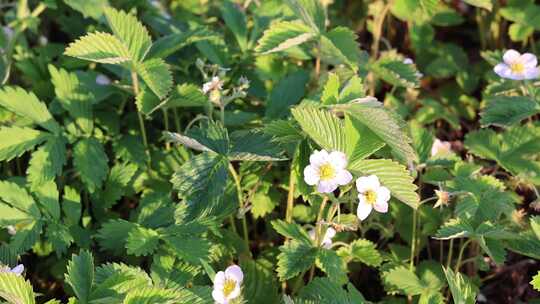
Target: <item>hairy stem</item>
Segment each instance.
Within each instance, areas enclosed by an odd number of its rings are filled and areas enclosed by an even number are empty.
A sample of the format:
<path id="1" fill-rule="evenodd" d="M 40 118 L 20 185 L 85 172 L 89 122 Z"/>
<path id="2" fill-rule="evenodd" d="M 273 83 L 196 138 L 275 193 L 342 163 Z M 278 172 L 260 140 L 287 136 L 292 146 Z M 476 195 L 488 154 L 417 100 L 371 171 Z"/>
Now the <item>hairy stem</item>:
<path id="1" fill-rule="evenodd" d="M 328 201 L 328 196 L 325 196 L 320 206 L 316 222 L 315 239 L 315 243 L 318 247 L 319 246 L 322 229 L 322 225 L 321 220 L 322 220 L 325 208 Z M 310 270 L 309 278 L 309 282 L 313 280 L 315 270 L 315 266 L 313 265 Z"/>
<path id="2" fill-rule="evenodd" d="M 455 270 L 453 270 L 457 273 L 461 267 L 462 260 L 464 252 L 469 243 L 473 242 L 472 241 L 472 239 L 469 239 L 463 243 L 461 247 L 459 252 L 457 261 L 455 266 Z"/>
<path id="3" fill-rule="evenodd" d="M 151 167 L 151 156 L 149 148 L 147 136 L 144 121 L 144 119 L 141 112 L 137 111 L 138 118 L 141 134 L 143 138 L 143 142 L 147 156 L 147 164 L 148 170 L 150 173 Z M 139 90 L 139 86 L 138 77 L 135 71 L 131 71 L 131 76 L 134 94 L 136 99 L 140 91 Z"/>
<path id="4" fill-rule="evenodd" d="M 414 209 L 413 212 L 412 234 L 411 239 L 411 241 L 410 262 L 409 267 L 411 271 L 413 270 L 414 266 L 414 260 L 416 249 L 416 237 L 417 223 L 417 219 L 418 215 L 416 209 Z"/>
<path id="5" fill-rule="evenodd" d="M 242 211 L 244 211 L 244 204 L 242 194 L 242 190 L 239 176 L 231 163 L 229 163 L 229 171 L 231 174 L 235 183 L 236 188 L 237 192 L 237 197 L 239 202 L 239 206 Z M 241 219 L 242 219 L 242 223 L 243 235 L 245 244 L 249 249 L 249 237 L 246 216 L 245 212 Z"/>
<path id="6" fill-rule="evenodd" d="M 294 172 L 291 167 L 289 181 L 289 186 L 287 200 L 287 204 L 285 220 L 289 223 L 292 222 L 294 206 L 294 197 L 295 185 L 296 187 L 294 176 Z"/>

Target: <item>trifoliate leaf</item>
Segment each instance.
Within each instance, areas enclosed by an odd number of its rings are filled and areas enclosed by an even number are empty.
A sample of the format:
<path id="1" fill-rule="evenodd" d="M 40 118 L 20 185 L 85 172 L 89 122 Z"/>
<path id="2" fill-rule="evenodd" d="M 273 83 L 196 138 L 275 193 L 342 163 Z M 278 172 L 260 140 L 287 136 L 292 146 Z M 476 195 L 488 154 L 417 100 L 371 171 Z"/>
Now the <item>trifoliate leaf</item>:
<path id="1" fill-rule="evenodd" d="M 79 141 L 74 147 L 73 151 L 74 165 L 80 175 L 80 177 L 86 187 L 90 192 L 94 192 L 98 188 L 100 188 L 107 175 L 108 169 L 108 159 L 103 146 L 99 141 L 94 138 L 87 138 Z"/>
<path id="2" fill-rule="evenodd" d="M 16 127 L 0 127 L 0 161 L 8 161 L 19 156 L 46 140 L 50 135 L 45 132 L 38 131 L 33 129 Z"/>
<path id="3" fill-rule="evenodd" d="M 280 247 L 281 252 L 278 256 L 277 269 L 278 275 L 282 281 L 287 280 L 294 277 L 300 273 L 309 269 L 314 263 L 316 259 L 318 250 L 314 247 L 295 241 L 291 241 Z"/>
<path id="4" fill-rule="evenodd" d="M 152 44 L 151 38 L 147 30 L 137 19 L 134 15 L 125 13 L 124 11 L 117 10 L 111 7 L 107 7 L 104 11 L 106 19 L 116 38 L 117 38 L 126 46 L 131 58 L 134 62 L 138 62 L 142 61 L 149 50 Z"/>
<path id="5" fill-rule="evenodd" d="M 263 54 L 267 54 L 286 50 L 292 47 L 300 45 L 313 39 L 316 35 L 310 27 L 305 25 L 298 21 L 288 22 L 290 21 L 283 21 L 271 25 L 263 34 L 263 36 L 259 39 L 256 51 Z"/>
<path id="6" fill-rule="evenodd" d="M 64 53 L 65 55 L 81 59 L 100 63 L 115 64 L 121 64 L 132 60 L 128 48 L 117 38 L 109 33 L 99 32 L 90 33 L 69 44 Z"/>
<path id="7" fill-rule="evenodd" d="M 67 273 L 64 280 L 69 284 L 77 296 L 80 303 L 85 304 L 89 302 L 94 279 L 94 261 L 91 253 L 83 249 L 78 255 L 73 255 L 71 260 L 68 264 L 67 269 Z"/>
<path id="8" fill-rule="evenodd" d="M 20 116 L 28 118 L 37 124 L 53 133 L 58 134 L 60 131 L 60 127 L 54 119 L 44 103 L 39 100 L 34 93 L 25 91 L 25 90 L 19 87 L 5 87 L 0 90 L 0 106 L 4 107 L 8 110 Z"/>

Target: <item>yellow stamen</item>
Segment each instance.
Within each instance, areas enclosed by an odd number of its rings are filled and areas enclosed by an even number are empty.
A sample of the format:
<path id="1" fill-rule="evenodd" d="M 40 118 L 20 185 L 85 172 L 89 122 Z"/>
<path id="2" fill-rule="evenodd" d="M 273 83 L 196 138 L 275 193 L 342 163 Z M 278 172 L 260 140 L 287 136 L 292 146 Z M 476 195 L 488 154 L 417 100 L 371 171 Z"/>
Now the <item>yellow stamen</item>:
<path id="1" fill-rule="evenodd" d="M 512 72 L 516 74 L 520 74 L 524 72 L 525 68 L 523 64 L 519 62 L 514 63 L 510 64 L 510 68 Z"/>
<path id="2" fill-rule="evenodd" d="M 234 290 L 236 286 L 236 282 L 235 281 L 230 279 L 226 279 L 223 285 L 223 295 L 226 297 L 228 297 Z"/>
<path id="3" fill-rule="evenodd" d="M 334 178 L 336 173 L 332 165 L 328 163 L 325 164 L 319 167 L 319 174 L 320 180 L 324 180 L 323 181 L 332 179 Z"/>
<path id="4" fill-rule="evenodd" d="M 364 195 L 365 198 L 367 203 L 372 205 L 375 204 L 377 197 L 377 196 L 376 192 L 372 190 L 369 190 L 365 192 Z"/>

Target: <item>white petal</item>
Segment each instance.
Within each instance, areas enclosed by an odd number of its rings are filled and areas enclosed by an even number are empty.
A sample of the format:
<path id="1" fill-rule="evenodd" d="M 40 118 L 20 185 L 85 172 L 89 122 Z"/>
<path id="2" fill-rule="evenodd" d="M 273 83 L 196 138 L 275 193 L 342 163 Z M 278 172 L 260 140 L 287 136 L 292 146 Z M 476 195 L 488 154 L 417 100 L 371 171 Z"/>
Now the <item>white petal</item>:
<path id="1" fill-rule="evenodd" d="M 347 163 L 348 163 L 346 155 L 342 152 L 338 151 L 334 151 L 329 154 L 329 162 L 337 169 L 343 169 L 347 167 Z"/>
<path id="2" fill-rule="evenodd" d="M 315 240 L 315 236 L 316 232 L 315 229 L 312 229 L 308 231 L 308 236 L 309 234 L 310 239 Z"/>
<path id="3" fill-rule="evenodd" d="M 315 151 L 311 154 L 310 159 L 310 164 L 316 167 L 318 167 L 328 162 L 329 155 L 327 151 L 326 150 L 322 150 L 320 151 Z"/>
<path id="4" fill-rule="evenodd" d="M 385 200 L 384 202 L 376 202 L 373 207 L 378 212 L 382 213 L 386 213 L 388 210 L 388 204 Z"/>
<path id="5" fill-rule="evenodd" d="M 233 291 L 228 295 L 227 300 L 231 300 L 237 298 L 240 294 L 240 292 L 241 290 L 239 285 L 236 285 Z"/>
<path id="6" fill-rule="evenodd" d="M 535 67 L 533 68 L 527 68 L 524 72 L 524 79 L 535 79 L 539 77 L 540 76 L 540 72 L 539 68 Z"/>
<path id="7" fill-rule="evenodd" d="M 505 52 L 503 56 L 503 61 L 507 64 L 511 64 L 520 58 L 521 54 L 515 50 L 511 49 Z"/>
<path id="8" fill-rule="evenodd" d="M 22 264 L 20 264 L 18 265 L 12 269 L 11 268 L 11 272 L 16 274 L 21 275 L 24 270 L 24 265 Z"/>
<path id="9" fill-rule="evenodd" d="M 368 217 L 372 210 L 372 205 L 365 203 L 360 202 L 357 209 L 357 217 L 362 221 L 366 219 Z"/>
<path id="10" fill-rule="evenodd" d="M 377 189 L 377 194 L 376 203 L 383 202 L 388 202 L 390 199 L 391 195 L 390 191 L 387 187 L 381 186 L 381 187 Z"/>
<path id="11" fill-rule="evenodd" d="M 236 284 L 241 284 L 244 276 L 242 271 L 240 267 L 236 265 L 231 265 L 233 266 L 229 266 L 225 271 L 225 276 L 234 280 L 238 283 Z"/>
<path id="12" fill-rule="evenodd" d="M 326 181 L 320 181 L 317 187 L 317 191 L 321 193 L 330 193 L 336 190 L 338 185 L 337 184 L 334 180 L 330 180 Z"/>
<path id="13" fill-rule="evenodd" d="M 503 78 L 509 78 L 510 74 L 512 73 L 510 67 L 507 65 L 503 63 L 499 63 L 493 69 L 496 74 Z"/>
<path id="14" fill-rule="evenodd" d="M 537 58 L 534 54 L 528 53 L 524 53 L 526 54 L 521 55 L 520 60 L 522 64 L 523 64 L 525 68 L 532 68 L 537 66 Z"/>
<path id="15" fill-rule="evenodd" d="M 304 181 L 309 185 L 315 185 L 319 182 L 319 178 L 320 179 L 318 170 L 313 166 L 311 165 L 309 165 L 305 167 L 304 172 Z"/>
<path id="16" fill-rule="evenodd" d="M 412 59 L 410 58 L 405 58 L 403 61 L 404 64 L 412 64 L 414 63 Z"/>
<path id="17" fill-rule="evenodd" d="M 352 178 L 353 178 L 350 172 L 346 170 L 343 169 L 343 170 L 338 171 L 334 179 L 337 184 L 340 185 L 345 185 L 351 182 Z"/>
<path id="18" fill-rule="evenodd" d="M 219 286 L 223 286 L 223 285 L 225 282 L 226 276 L 225 278 L 225 273 L 222 271 L 220 271 L 215 275 L 214 280 L 214 287 Z"/>
<path id="19" fill-rule="evenodd" d="M 357 179 L 356 182 L 357 190 L 361 193 L 362 193 L 368 190 L 377 189 L 380 185 L 380 183 L 377 176 L 373 175 L 369 175 L 371 176 L 364 176 Z"/>
<path id="20" fill-rule="evenodd" d="M 225 298 L 223 294 L 222 290 L 218 290 L 214 289 L 212 292 L 212 296 L 216 303 L 221 304 L 225 304 L 228 302 Z"/>
<path id="21" fill-rule="evenodd" d="M 327 238 L 332 239 L 336 234 L 336 230 L 334 228 L 330 227 L 326 230 L 325 236 L 325 240 Z"/>

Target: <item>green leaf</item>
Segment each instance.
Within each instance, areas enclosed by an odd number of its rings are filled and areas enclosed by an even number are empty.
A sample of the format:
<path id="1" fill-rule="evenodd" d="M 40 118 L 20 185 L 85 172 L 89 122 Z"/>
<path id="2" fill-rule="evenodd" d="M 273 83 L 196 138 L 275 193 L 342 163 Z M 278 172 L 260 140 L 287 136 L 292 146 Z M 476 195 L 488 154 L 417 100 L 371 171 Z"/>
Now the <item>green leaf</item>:
<path id="1" fill-rule="evenodd" d="M 455 304 L 472 304 L 476 303 L 476 292 L 474 287 L 471 282 L 465 279 L 463 275 L 459 273 L 455 273 L 449 268 L 444 269 L 445 273 L 452 296 Z"/>
<path id="2" fill-rule="evenodd" d="M 73 243 L 74 239 L 69 230 L 67 226 L 54 222 L 49 224 L 48 228 L 46 231 L 46 235 L 49 242 L 50 242 L 56 253 L 57 257 L 62 257 L 66 253 L 69 246 Z"/>
<path id="3" fill-rule="evenodd" d="M 254 260 L 246 259 L 240 261 L 240 266 L 245 275 L 245 278 L 250 278 L 243 281 L 243 294 L 245 299 L 249 299 L 255 303 L 266 304 L 270 304 L 279 303 L 278 294 L 278 287 L 272 265 L 269 261 L 263 260 Z"/>
<path id="4" fill-rule="evenodd" d="M 220 7 L 221 13 L 227 27 L 232 31 L 241 50 L 246 50 L 248 46 L 248 34 L 246 16 L 244 12 L 240 9 L 238 5 L 229 1 L 224 1 Z"/>
<path id="5" fill-rule="evenodd" d="M 539 240 L 540 240 L 540 216 L 531 216 L 530 218 L 530 222 L 531 228 L 534 233 Z"/>
<path id="6" fill-rule="evenodd" d="M 34 192 L 43 208 L 47 212 L 49 217 L 54 221 L 60 221 L 60 211 L 59 194 L 57 186 L 54 181 L 48 181 L 39 186 Z"/>
<path id="7" fill-rule="evenodd" d="M 357 119 L 347 114 L 345 116 L 344 130 L 347 141 L 347 148 L 346 154 L 351 164 L 368 157 L 380 149 L 385 145 L 375 133 L 374 133 L 359 121 Z"/>
<path id="8" fill-rule="evenodd" d="M 0 161 L 4 160 L 8 161 L 16 157 L 20 156 L 27 151 L 46 140 L 50 136 L 47 133 L 27 128 L 14 127 L 0 127 Z"/>
<path id="9" fill-rule="evenodd" d="M 337 104 L 339 99 L 340 79 L 338 74 L 334 73 L 329 73 L 328 76 L 327 82 L 326 82 L 321 95 L 321 103 L 326 104 Z"/>
<path id="10" fill-rule="evenodd" d="M 326 25 L 326 12 L 320 0 L 286 0 L 285 2 L 293 11 L 295 16 L 299 17 L 303 22 L 311 27 L 314 31 L 319 32 L 324 32 Z"/>
<path id="11" fill-rule="evenodd" d="M 419 195 L 417 193 L 417 187 L 414 183 L 414 179 L 410 174 L 406 167 L 394 161 L 386 159 L 363 159 L 349 165 L 349 169 L 355 176 L 368 175 L 376 175 L 382 184 L 390 190 L 392 196 L 413 208 L 417 209 L 419 205 L 420 201 Z"/>
<path id="12" fill-rule="evenodd" d="M 375 63 L 372 67 L 374 73 L 378 77 L 391 84 L 395 86 L 401 87 L 414 88 L 419 86 L 419 80 L 417 76 L 417 72 L 413 65 L 409 64 L 406 64 L 401 61 L 385 59 L 381 59 Z"/>
<path id="13" fill-rule="evenodd" d="M 295 301 L 296 304 L 314 304 L 318 303 L 333 304 L 361 304 L 368 303 L 360 293 L 356 290 L 352 284 L 347 284 L 348 292 L 342 288 L 342 284 L 332 281 L 327 278 L 316 277 L 300 291 L 301 299 L 306 299 L 306 301 Z M 307 300 L 313 300 L 308 302 Z"/>
<path id="14" fill-rule="evenodd" d="M 74 225 L 78 224 L 81 217 L 81 209 L 82 211 L 81 198 L 79 192 L 74 188 L 67 185 L 64 189 L 62 204 L 62 209 L 65 215 L 64 221 L 69 225 Z"/>
<path id="15" fill-rule="evenodd" d="M 316 265 L 323 271 L 328 275 L 329 279 L 335 282 L 341 283 L 345 283 L 349 280 L 346 275 L 347 272 L 344 261 L 342 259 L 335 251 L 323 248 L 319 248 L 316 261 Z"/>
<path id="16" fill-rule="evenodd" d="M 98 188 L 100 188 L 107 175 L 108 169 L 108 159 L 103 146 L 96 138 L 87 138 L 81 140 L 74 146 L 73 153 L 73 162 L 76 169 L 79 174 L 82 181 L 90 192 L 94 192 Z"/>
<path id="17" fill-rule="evenodd" d="M 479 241 L 480 247 L 486 252 L 497 265 L 501 265 L 504 264 L 506 253 L 503 246 L 502 245 L 499 240 L 495 240 L 487 238 L 481 237 L 480 236 Z"/>
<path id="18" fill-rule="evenodd" d="M 115 220 L 110 220 L 102 225 L 102 227 L 98 230 L 97 239 L 101 247 L 119 254 L 123 252 L 125 243 L 128 237 L 130 231 L 136 227 L 136 224 L 131 222 L 120 219 Z"/>
<path id="19" fill-rule="evenodd" d="M 225 156 L 229 154 L 229 145 L 230 143 L 227 129 L 219 122 L 208 121 L 201 123 L 200 127 L 191 128 L 186 136 L 176 133 L 167 132 L 163 133 L 172 141 L 183 145 L 189 148 L 199 151 L 210 151 Z"/>
<path id="20" fill-rule="evenodd" d="M 295 241 L 291 241 L 280 247 L 281 252 L 278 256 L 277 268 L 278 276 L 282 281 L 290 279 L 302 272 L 310 268 L 314 263 L 316 259 L 318 250 L 314 247 Z"/>
<path id="21" fill-rule="evenodd" d="M 201 260 L 208 261 L 208 257 L 210 253 L 211 243 L 207 240 L 203 239 L 193 236 L 187 236 L 167 236 L 163 239 L 166 241 L 173 247 L 177 255 L 181 258 L 190 263 L 198 265 Z"/>
<path id="22" fill-rule="evenodd" d="M 30 182 L 32 189 L 36 189 L 45 182 L 54 180 L 56 176 L 60 176 L 62 173 L 62 167 L 67 163 L 66 153 L 67 155 L 66 148 L 67 140 L 62 136 L 56 136 L 52 137 L 49 137 L 48 141 L 36 151 L 32 155 L 26 172 L 28 181 Z"/>
<path id="23" fill-rule="evenodd" d="M 64 53 L 67 56 L 75 57 L 84 60 L 92 61 L 100 63 L 113 64 L 119 64 L 131 61 L 131 57 L 128 49 L 121 41 L 111 34 L 102 32 L 97 32 L 93 33 L 90 33 L 80 38 L 69 44 Z"/>
<path id="24" fill-rule="evenodd" d="M 230 152 L 229 153 L 229 160 L 234 161 L 274 161 L 287 160 L 282 155 L 282 151 L 273 139 L 273 138 L 265 134 L 259 130 L 251 130 L 249 131 L 237 131 L 232 133 L 230 137 L 232 143 Z"/>
<path id="25" fill-rule="evenodd" d="M 309 135 L 317 144 L 328 151 L 338 151 L 345 152 L 347 149 L 345 136 L 343 122 L 329 111 L 320 109 L 310 106 L 299 106 L 291 110 L 293 116 L 299 124 L 303 131 Z"/>
<path id="26" fill-rule="evenodd" d="M 271 25 L 269 29 L 265 30 L 262 37 L 259 39 L 256 51 L 263 54 L 267 54 L 286 50 L 292 47 L 300 45 L 313 39 L 316 35 L 311 28 L 298 21 L 282 21 Z"/>
<path id="27" fill-rule="evenodd" d="M 435 239 L 446 240 L 456 238 L 468 237 L 473 233 L 474 229 L 468 222 L 462 219 L 459 218 L 455 219 L 451 219 L 447 222 L 438 230 Z"/>
<path id="28" fill-rule="evenodd" d="M 412 296 L 421 294 L 424 289 L 424 285 L 420 279 L 412 272 L 408 269 L 403 266 L 399 266 L 383 274 L 383 278 L 385 285 L 389 286 L 393 288 L 397 289 L 406 295 Z"/>
<path id="29" fill-rule="evenodd" d="M 21 211 L 30 215 L 35 219 L 39 219 L 41 215 L 40 211 L 36 203 L 30 194 L 26 190 L 26 189 L 13 182 L 7 181 L 0 181 L 0 197 L 1 201 L 6 203 L 13 207 L 18 209 Z"/>
<path id="30" fill-rule="evenodd" d="M 211 40 L 217 38 L 216 34 L 202 27 L 198 27 L 179 33 L 174 33 L 160 38 L 153 43 L 146 57 L 149 58 L 165 58 L 171 55 L 181 49 L 191 44 L 201 41 Z"/>
<path id="31" fill-rule="evenodd" d="M 482 116 L 480 121 L 483 125 L 507 126 L 517 124 L 523 120 L 540 112 L 540 106 L 533 100 L 527 97 L 521 96 L 495 96 L 487 99 L 487 104 L 480 116 Z"/>
<path id="32" fill-rule="evenodd" d="M 12 237 L 12 239 L 9 245 L 10 246 L 10 250 L 16 254 L 22 254 L 31 248 L 37 243 L 40 238 L 42 231 L 42 225 L 41 221 L 34 221 L 25 225 L 23 229 L 18 229 L 16 235 Z"/>
<path id="33" fill-rule="evenodd" d="M 227 168 L 228 164 L 227 160 L 223 157 L 218 155 L 213 155 L 209 153 L 203 153 L 193 157 L 182 166 L 179 171 L 174 174 L 171 181 L 175 190 L 177 190 L 179 197 L 186 198 L 200 199 L 205 198 L 212 198 L 223 194 L 228 176 Z"/>
<path id="34" fill-rule="evenodd" d="M 83 249 L 78 255 L 73 255 L 71 260 L 68 264 L 67 269 L 67 273 L 64 280 L 69 284 L 77 296 L 80 304 L 84 304 L 88 303 L 90 299 L 90 295 L 94 280 L 94 261 L 91 253 Z"/>
<path id="35" fill-rule="evenodd" d="M 321 37 L 321 60 L 327 63 L 334 65 L 345 64 L 347 65 L 352 69 L 356 71 L 360 57 L 360 50 L 356 41 L 357 37 L 355 33 L 348 28 L 344 27 L 336 27 Z"/>
<path id="36" fill-rule="evenodd" d="M 8 303 L 19 304 L 35 304 L 35 295 L 32 286 L 29 281 L 25 281 L 23 276 L 8 272 L 2 272 L 0 275 L 0 297 L 7 301 Z"/>
<path id="37" fill-rule="evenodd" d="M 126 246 L 128 254 L 131 254 L 137 256 L 146 256 L 152 254 L 156 249 L 160 238 L 158 233 L 154 230 L 142 227 L 137 227 L 132 229 L 128 235 Z"/>
<path id="38" fill-rule="evenodd" d="M 152 44 L 151 38 L 147 30 L 137 19 L 134 15 L 125 13 L 124 11 L 117 10 L 111 7 L 107 7 L 104 11 L 107 21 L 115 36 L 117 38 L 126 46 L 132 61 L 137 62 L 142 61 L 149 50 Z"/>
<path id="39" fill-rule="evenodd" d="M 98 21 L 102 15 L 104 11 L 104 7 L 107 7 L 109 4 L 108 0 L 64 0 L 65 5 L 66 4 L 75 10 L 79 11 L 85 18 L 90 17 Z"/>
<path id="40" fill-rule="evenodd" d="M 286 117 L 288 114 L 288 109 L 299 102 L 305 94 L 309 76 L 305 71 L 301 70 L 290 74 L 277 83 L 270 93 L 267 104 L 265 116 L 270 119 L 274 119 Z"/>
<path id="41" fill-rule="evenodd" d="M 378 250 L 376 249 L 376 245 L 372 242 L 366 239 L 358 239 L 353 241 L 350 245 L 350 256 L 354 261 L 358 261 L 370 266 L 374 267 L 378 267 L 382 262 L 382 257 Z"/>
<path id="42" fill-rule="evenodd" d="M 29 93 L 19 87 L 4 87 L 0 92 L 0 106 L 4 107 L 10 111 L 20 116 L 26 117 L 42 127 L 56 134 L 60 133 L 60 127 L 48 110 L 46 105 L 37 98 L 35 94 L 31 92 Z"/>
<path id="43" fill-rule="evenodd" d="M 492 0 L 464 0 L 464 2 L 470 5 L 486 9 L 486 10 L 491 11 L 493 7 L 493 3 Z"/>
<path id="44" fill-rule="evenodd" d="M 51 76 L 51 81 L 55 87 L 55 91 L 57 98 L 61 104 L 75 120 L 76 124 L 86 134 L 91 134 L 93 129 L 93 120 L 92 103 L 94 99 L 93 94 L 86 89 L 79 80 L 75 73 L 70 73 L 63 69 L 56 69 L 53 65 L 49 65 L 49 72 Z"/>
<path id="45" fill-rule="evenodd" d="M 101 207 L 104 208 L 110 208 L 121 198 L 130 182 L 138 169 L 137 165 L 133 164 L 121 164 L 117 163 L 116 165 L 112 167 L 105 183 L 104 191 L 100 193 Z"/>
<path id="46" fill-rule="evenodd" d="M 165 98 L 169 92 L 173 84 L 172 76 L 168 66 L 162 59 L 158 58 L 153 58 L 136 65 L 135 69 L 147 85 L 152 91 L 160 100 Z"/>
<path id="47" fill-rule="evenodd" d="M 530 283 L 533 287 L 536 290 L 540 292 L 540 271 L 538 271 L 538 272 L 532 279 Z"/>
<path id="48" fill-rule="evenodd" d="M 399 158 L 408 162 L 417 161 L 418 157 L 411 145 L 412 141 L 402 128 L 401 121 L 391 112 L 384 108 L 380 102 L 375 102 L 371 98 L 366 101 L 361 101 L 344 105 L 339 105 L 333 106 L 338 110 L 342 110 L 356 119 L 363 124 L 379 137 L 382 141 L 386 143 Z"/>
<path id="49" fill-rule="evenodd" d="M 288 223 L 282 220 L 275 220 L 271 222 L 273 229 L 284 237 L 292 239 L 301 243 L 305 245 L 312 245 L 313 243 L 308 233 L 299 225 L 295 223 Z"/>

